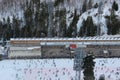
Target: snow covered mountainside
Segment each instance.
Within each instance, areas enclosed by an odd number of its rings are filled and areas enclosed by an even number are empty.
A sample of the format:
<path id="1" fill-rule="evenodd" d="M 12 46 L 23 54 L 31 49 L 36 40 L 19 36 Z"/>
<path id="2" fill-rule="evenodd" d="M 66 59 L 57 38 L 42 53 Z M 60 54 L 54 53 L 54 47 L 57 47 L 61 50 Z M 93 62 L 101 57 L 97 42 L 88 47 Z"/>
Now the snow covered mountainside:
<path id="1" fill-rule="evenodd" d="M 115 35 L 120 33 L 119 23 L 120 13 L 120 8 L 119 3 L 120 5 L 120 0 L 62 0 L 58 1 L 60 0 L 0 0 L 0 19 L 3 24 L 8 22 L 9 20 L 8 20 L 10 17 L 10 22 L 14 25 L 14 20 L 16 19 L 22 22 L 19 22 L 19 28 L 27 26 L 30 26 L 22 30 L 23 29 L 19 30 L 24 32 L 25 30 L 25 29 L 29 30 L 23 34 L 27 36 L 28 37 L 32 37 L 27 34 L 32 31 L 31 35 L 33 35 L 36 37 L 42 37 L 43 35 L 48 37 L 52 36 L 53 37 L 67 37 L 86 36 L 93 36 L 109 34 Z M 117 6 L 118 10 L 114 10 L 113 3 L 114 5 L 114 1 L 119 6 Z M 22 32 L 21 31 L 18 35 L 22 34 Z M 84 25 L 84 24 L 88 24 L 89 25 Z M 39 30 L 35 32 L 35 30 Z M 34 28 L 33 29 L 33 30 L 30 29 Z M 18 37 L 17 34 L 16 37 Z M 28 24 L 30 23 L 31 25 Z M 27 29 L 29 28 L 30 30 Z M 92 16 L 92 20 L 91 18 Z"/>
<path id="2" fill-rule="evenodd" d="M 23 16 L 22 9 L 24 8 L 22 8 L 25 3 L 25 0 L 0 0 L 0 20 L 3 20 L 3 18 L 7 18 L 9 16 L 11 19 L 13 15 L 15 15 L 21 18 Z"/>
<path id="3" fill-rule="evenodd" d="M 111 13 L 112 5 L 114 1 L 114 0 L 102 0 L 102 3 L 101 7 L 102 11 L 101 17 L 99 21 L 99 17 L 98 19 L 99 15 L 98 8 L 92 8 L 88 10 L 80 16 L 79 20 L 77 24 L 78 29 L 79 31 L 80 27 L 82 24 L 83 19 L 87 19 L 88 16 L 92 16 L 94 23 L 94 24 L 98 25 L 96 24 L 99 24 L 100 21 L 102 25 L 103 24 L 101 27 L 102 31 L 103 34 L 107 34 L 107 28 L 105 16 L 109 16 Z M 118 17 L 119 18 L 120 18 L 119 14 L 120 16 L 120 6 L 119 6 L 119 10 L 115 12 Z M 92 5 L 95 5 L 95 3 L 100 3 L 101 1 L 101 0 L 94 0 L 94 4 Z M 120 1 L 119 0 L 115 0 L 118 4 L 120 4 Z"/>

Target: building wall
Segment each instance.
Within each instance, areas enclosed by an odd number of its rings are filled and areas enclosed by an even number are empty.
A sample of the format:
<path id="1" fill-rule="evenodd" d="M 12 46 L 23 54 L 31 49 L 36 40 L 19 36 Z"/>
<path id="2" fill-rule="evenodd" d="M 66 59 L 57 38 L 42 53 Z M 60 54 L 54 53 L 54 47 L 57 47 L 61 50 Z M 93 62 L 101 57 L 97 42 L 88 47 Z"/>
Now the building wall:
<path id="1" fill-rule="evenodd" d="M 10 52 L 8 56 L 9 58 L 13 58 L 24 57 L 41 57 L 41 47 L 39 46 L 34 47 L 36 46 L 32 47 L 10 47 Z"/>
<path id="2" fill-rule="evenodd" d="M 71 58 L 69 57 L 73 56 L 73 53 L 72 55 L 69 48 L 65 48 L 67 47 L 64 45 L 57 45 L 59 46 L 55 45 L 50 45 L 52 46 L 42 46 L 41 49 L 42 57 L 45 58 Z"/>

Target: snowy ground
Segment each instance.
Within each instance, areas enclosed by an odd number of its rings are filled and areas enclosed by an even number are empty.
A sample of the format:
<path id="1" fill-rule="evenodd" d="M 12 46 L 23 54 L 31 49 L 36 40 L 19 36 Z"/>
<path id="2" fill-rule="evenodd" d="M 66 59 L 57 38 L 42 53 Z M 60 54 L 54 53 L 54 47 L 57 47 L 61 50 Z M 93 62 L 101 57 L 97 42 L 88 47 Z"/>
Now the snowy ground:
<path id="1" fill-rule="evenodd" d="M 0 79 L 3 80 L 74 80 L 75 76 L 75 71 L 73 69 L 73 59 L 35 59 L 37 60 L 33 59 L 34 60 L 30 59 L 32 60 L 4 60 L 0 62 Z M 94 73 L 95 71 L 96 80 L 98 80 L 99 76 L 102 74 L 104 74 L 106 78 L 105 80 L 120 80 L 120 59 L 118 58 L 110 58 L 112 59 L 108 58 L 110 59 L 95 59 L 95 63 L 96 62 Z"/>

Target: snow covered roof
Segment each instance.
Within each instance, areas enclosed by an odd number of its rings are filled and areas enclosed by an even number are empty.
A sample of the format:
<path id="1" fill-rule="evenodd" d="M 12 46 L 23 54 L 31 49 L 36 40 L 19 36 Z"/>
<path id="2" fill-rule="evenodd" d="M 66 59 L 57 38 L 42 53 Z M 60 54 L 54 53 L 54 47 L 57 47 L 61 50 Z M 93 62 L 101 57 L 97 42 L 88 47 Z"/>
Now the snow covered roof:
<path id="1" fill-rule="evenodd" d="M 23 40 L 29 40 L 27 41 L 32 40 L 39 40 L 43 41 L 50 40 L 50 41 L 57 40 L 55 41 L 59 40 L 63 41 L 66 40 L 71 41 L 72 40 L 76 40 L 74 41 L 79 40 L 89 40 L 87 41 L 92 40 L 120 40 L 120 35 L 116 35 L 114 36 L 102 36 L 88 37 L 84 37 L 70 38 L 11 38 L 10 41 L 15 41 L 20 40 L 18 41 Z"/>

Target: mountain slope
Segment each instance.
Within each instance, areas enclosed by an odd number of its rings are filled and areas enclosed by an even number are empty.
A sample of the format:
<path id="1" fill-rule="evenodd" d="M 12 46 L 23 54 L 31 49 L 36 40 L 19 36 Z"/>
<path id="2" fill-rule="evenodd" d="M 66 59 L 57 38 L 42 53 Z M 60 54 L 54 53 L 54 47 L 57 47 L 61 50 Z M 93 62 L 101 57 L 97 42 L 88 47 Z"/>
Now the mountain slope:
<path id="1" fill-rule="evenodd" d="M 112 0 L 73 0 L 60 0 L 62 1 L 56 0 L 40 0 L 40 6 L 39 4 L 39 0 L 4 0 L 0 0 L 0 20 L 4 23 L 6 19 L 6 23 L 9 16 L 10 19 L 10 22 L 13 23 L 13 17 L 15 16 L 17 19 L 22 20 L 23 23 L 19 24 L 22 25 L 21 28 L 29 24 L 24 20 L 28 20 L 29 23 L 31 21 L 27 19 L 25 19 L 27 14 L 28 15 L 30 16 L 27 16 L 32 18 L 30 19 L 36 20 L 35 18 L 36 12 L 40 13 L 42 16 L 42 18 L 45 10 L 47 12 L 46 17 L 39 19 L 43 21 L 44 22 L 39 21 L 41 22 L 36 23 L 33 21 L 32 21 L 34 30 L 36 30 L 36 26 L 38 31 L 39 30 L 35 35 L 41 35 L 43 32 L 47 37 L 48 34 L 53 36 L 52 37 L 58 36 L 56 37 L 74 37 L 79 36 L 80 30 L 83 25 L 83 20 L 87 21 L 88 17 L 91 16 L 94 24 L 97 28 L 96 31 L 97 31 L 95 35 L 97 35 L 98 32 L 100 34 L 98 35 L 103 35 L 108 34 L 109 30 L 110 32 L 107 22 L 109 20 L 109 16 L 111 15 L 112 6 L 114 1 Z M 114 12 L 117 17 L 117 18 L 119 22 L 120 9 L 120 5 L 119 7 L 120 2 L 119 0 L 115 0 L 118 5 L 118 10 Z M 31 17 L 26 11 L 26 15 L 25 16 L 25 11 L 29 10 L 32 10 Z M 53 6 L 53 8 L 47 8 L 47 6 Z M 51 9 L 51 19 L 50 17 L 50 13 L 49 9 Z M 28 1 L 28 6 L 26 2 Z M 120 32 L 118 31 L 117 31 L 118 34 Z M 33 1 L 33 3 L 31 3 L 31 1 Z M 34 3 L 36 1 L 37 3 Z M 5 19 L 5 20 L 3 19 L 4 17 Z M 42 30 L 42 32 L 41 34 L 41 30 Z M 36 7 L 39 6 L 41 7 Z M 105 17 L 107 16 L 108 18 Z M 99 29 L 100 26 L 100 31 Z M 42 29 L 39 28 L 44 28 Z M 40 32 L 39 34 L 37 33 Z M 47 29 L 43 29 L 45 28 Z M 119 28 L 117 29 L 119 30 Z M 87 36 L 86 34 L 85 36 Z M 33 32 L 34 34 L 34 31 Z M 65 35 L 66 34 L 68 35 Z"/>

